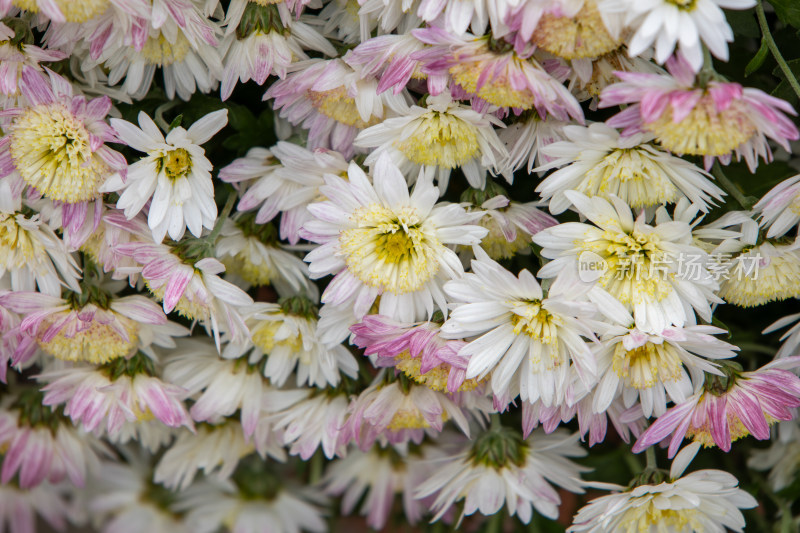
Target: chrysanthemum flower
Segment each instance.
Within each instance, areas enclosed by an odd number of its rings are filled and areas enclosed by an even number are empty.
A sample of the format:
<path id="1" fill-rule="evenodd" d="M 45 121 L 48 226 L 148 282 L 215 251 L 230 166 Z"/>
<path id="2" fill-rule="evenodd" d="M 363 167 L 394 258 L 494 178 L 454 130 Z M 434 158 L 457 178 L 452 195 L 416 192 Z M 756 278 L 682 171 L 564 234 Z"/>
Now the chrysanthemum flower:
<path id="1" fill-rule="evenodd" d="M 667 479 L 657 484 L 641 484 L 630 489 L 617 485 L 602 483 L 602 487 L 620 492 L 594 499 L 577 512 L 568 533 L 604 533 L 610 531 L 671 531 L 687 533 L 691 531 L 701 531 L 723 533 L 729 529 L 741 533 L 746 523 L 739 509 L 756 507 L 758 503 L 749 493 L 737 487 L 738 481 L 732 474 L 718 470 L 699 470 L 684 476 L 684 471 L 695 455 L 698 447 L 687 447 L 673 462 Z"/>
<path id="2" fill-rule="evenodd" d="M 578 437 L 560 430 L 548 436 L 538 432 L 524 442 L 515 432 L 500 428 L 488 431 L 479 437 L 469 449 L 456 455 L 432 461 L 432 464 L 440 464 L 416 490 L 416 498 L 434 497 L 430 510 L 435 513 L 434 520 L 438 520 L 457 502 L 464 500 L 464 506 L 460 519 L 477 511 L 484 515 L 493 515 L 506 506 L 510 516 L 516 515 L 524 523 L 530 523 L 534 509 L 545 517 L 556 519 L 561 499 L 553 484 L 576 493 L 583 493 L 580 474 L 589 470 L 568 459 L 586 455 L 586 451 L 578 445 Z"/>
<path id="3" fill-rule="evenodd" d="M 85 22 L 106 10 L 112 4 L 120 0 L 81 0 L 77 1 L 69 0 L 1 0 L 0 5 L 0 12 L 4 13 L 12 6 L 34 13 L 41 13 L 53 22 L 58 23 L 72 22 L 79 23 Z"/>
<path id="4" fill-rule="evenodd" d="M 368 388 L 361 392 L 358 397 L 351 402 L 348 418 L 344 427 L 346 441 L 353 441 L 365 452 L 377 442 L 397 444 L 409 442 L 420 443 L 427 432 L 440 433 L 445 422 L 452 419 L 463 433 L 469 435 L 469 424 L 464 412 L 447 395 L 432 390 L 428 387 L 407 382 L 404 386 L 399 380 L 386 383 L 386 374 L 380 373 Z"/>
<path id="5" fill-rule="evenodd" d="M 167 318 L 157 304 L 142 296 L 134 295 L 117 298 L 96 287 L 84 287 L 81 293 L 70 293 L 66 299 L 35 292 L 14 292 L 0 295 L 0 303 L 19 313 L 26 315 L 20 325 L 20 330 L 34 338 L 41 349 L 48 354 L 63 360 L 88 362 L 94 364 L 103 364 L 118 358 L 129 356 L 144 344 L 149 344 L 153 337 L 146 334 L 140 336 L 140 332 L 152 325 L 162 325 L 167 323 Z"/>
<path id="6" fill-rule="evenodd" d="M 27 533 L 36 532 L 39 517 L 55 531 L 63 531 L 67 530 L 67 524 L 74 515 L 65 490 L 61 486 L 44 483 L 28 490 L 20 489 L 12 484 L 0 486 L 0 526 L 10 533 Z"/>
<path id="7" fill-rule="evenodd" d="M 633 448 L 635 454 L 670 437 L 669 446 L 669 457 L 674 456 L 684 438 L 689 437 L 707 447 L 715 445 L 726 452 L 730 450 L 732 442 L 750 434 L 760 441 L 770 439 L 769 426 L 780 420 L 793 420 L 792 408 L 800 407 L 800 379 L 788 369 L 797 367 L 800 363 L 800 357 L 790 357 L 772 362 L 752 372 L 741 372 L 730 366 L 725 366 L 725 377 L 709 376 L 704 387 L 684 402 L 673 407 L 655 421 L 639 438 Z"/>
<path id="8" fill-rule="evenodd" d="M 75 425 L 80 424 L 88 431 L 103 430 L 112 437 L 118 435 L 124 422 L 146 421 L 154 418 L 171 427 L 185 426 L 193 429 L 193 424 L 182 401 L 189 393 L 178 387 L 165 383 L 153 375 L 152 363 L 144 354 L 137 354 L 129 359 L 118 359 L 99 368 L 81 366 L 45 372 L 36 378 L 47 383 L 41 390 L 45 393 L 43 404 L 51 407 L 64 404 L 64 414 L 70 417 Z"/>
<path id="9" fill-rule="evenodd" d="M 342 514 L 351 515 L 364 496 L 359 512 L 367 517 L 367 525 L 376 530 L 382 530 L 387 524 L 396 496 L 401 496 L 405 521 L 413 525 L 420 521 L 424 513 L 424 503 L 414 498 L 414 491 L 428 476 L 430 472 L 419 451 L 407 452 L 400 447 L 389 446 L 385 448 L 375 447 L 366 452 L 355 450 L 349 452 L 347 456 L 330 464 L 322 481 L 325 494 L 342 497 Z"/>
<path id="10" fill-rule="evenodd" d="M 355 377 L 359 371 L 356 360 L 346 347 L 340 344 L 329 345 L 322 342 L 317 332 L 318 313 L 315 301 L 303 295 L 282 298 L 279 303 L 258 303 L 242 310 L 244 318 L 250 332 L 250 341 L 245 344 L 230 343 L 223 351 L 223 357 L 234 359 L 246 356 L 250 365 L 258 365 L 266 358 L 263 368 L 263 375 L 279 388 L 286 383 L 292 373 L 296 373 L 296 382 L 298 386 L 305 384 L 321 387 L 338 385 L 342 374 Z"/>
<path id="11" fill-rule="evenodd" d="M 518 50 L 522 50 L 529 43 L 556 56 L 569 60 L 596 58 L 617 49 L 621 44 L 622 19 L 618 14 L 605 9 L 599 9 L 596 0 L 559 0 L 539 1 L 524 0 L 508 12 L 505 20 L 511 30 L 519 33 L 515 37 L 515 43 Z"/>
<path id="12" fill-rule="evenodd" d="M 768 228 L 766 237 L 770 239 L 782 236 L 797 226 L 800 221 L 800 174 L 783 181 L 774 187 L 753 206 L 753 211 L 760 215 L 760 226 Z"/>
<path id="13" fill-rule="evenodd" d="M 488 231 L 472 223 L 481 217 L 481 213 L 469 213 L 458 204 L 436 204 L 440 192 L 422 175 L 410 194 L 406 180 L 385 154 L 374 165 L 372 182 L 355 163 L 351 163 L 348 172 L 349 181 L 329 174 L 319 192 L 328 200 L 311 204 L 308 208 L 315 219 L 304 224 L 301 236 L 320 245 L 306 256 L 312 278 L 335 274 L 322 296 L 322 303 L 354 314 L 357 320 L 364 316 L 380 296 L 379 312 L 394 319 L 412 322 L 432 315 L 435 305 L 444 311 L 447 307 L 441 286 L 446 280 L 460 275 L 464 268 L 448 244 L 476 245 Z"/>
<path id="14" fill-rule="evenodd" d="M 459 2 L 450 2 L 439 0 L 419 0 L 419 6 L 416 11 L 417 16 L 428 23 L 441 21 L 446 30 L 456 35 L 463 35 L 469 27 L 476 35 L 485 34 L 487 27 L 487 22 L 491 24 L 492 34 L 501 35 L 508 30 L 505 25 L 507 21 L 509 10 L 519 3 L 519 0 L 467 0 Z"/>
<path id="15" fill-rule="evenodd" d="M 551 213 L 558 214 L 566 210 L 571 204 L 563 193 L 568 190 L 575 190 L 588 196 L 606 198 L 615 195 L 633 208 L 656 206 L 669 203 L 674 203 L 682 197 L 686 197 L 706 212 L 715 200 L 721 201 L 724 193 L 709 180 L 710 175 L 686 161 L 654 147 L 650 142 L 655 137 L 650 134 L 639 134 L 623 137 L 614 129 L 602 123 L 595 123 L 586 128 L 579 126 L 567 126 L 562 130 L 567 140 L 554 142 L 539 150 L 552 160 L 534 170 L 539 171 L 560 168 L 539 184 L 536 189 L 544 200 L 549 200 Z"/>
<path id="16" fill-rule="evenodd" d="M 564 140 L 563 127 L 568 123 L 557 120 L 552 117 L 541 119 L 535 111 L 528 111 L 519 116 L 517 120 L 498 132 L 498 136 L 505 146 L 509 156 L 498 163 L 498 170 L 509 182 L 513 182 L 513 173 L 521 168 L 525 168 L 528 174 L 532 174 L 535 167 L 550 162 L 550 158 L 543 153 L 541 149 L 553 142 Z"/>
<path id="17" fill-rule="evenodd" d="M 281 141 L 270 149 L 254 148 L 249 150 L 246 157 L 238 159 L 219 171 L 220 180 L 245 188 L 236 210 L 243 211 L 258 209 L 255 220 L 255 224 L 263 224 L 272 220 L 280 213 L 280 237 L 294 245 L 300 240 L 299 231 L 303 224 L 312 217 L 306 208 L 308 204 L 321 199 L 319 188 L 325 184 L 323 176 L 327 174 L 346 176 L 349 164 L 339 152 L 325 149 L 309 150 L 295 144 Z"/>
<path id="18" fill-rule="evenodd" d="M 685 401 L 693 390 L 692 382 L 697 383 L 705 378 L 703 373 L 721 374 L 716 365 L 706 360 L 734 358 L 737 347 L 713 337 L 726 331 L 712 326 L 687 326 L 683 328 L 669 327 L 657 334 L 643 332 L 635 328 L 612 327 L 604 336 L 602 348 L 595 352 L 597 358 L 599 381 L 593 400 L 593 410 L 600 414 L 607 409 L 618 395 L 622 396 L 625 408 L 630 408 L 639 399 L 645 417 L 662 415 L 666 410 L 666 396 L 677 404 Z"/>
<path id="19" fill-rule="evenodd" d="M 628 44 L 630 56 L 638 56 L 651 46 L 655 46 L 655 60 L 662 65 L 672 54 L 677 47 L 686 58 L 694 71 L 698 72 L 703 64 L 703 44 L 716 57 L 724 61 L 728 61 L 728 50 L 727 43 L 733 41 L 733 33 L 725 18 L 722 8 L 733 9 L 747 9 L 755 5 L 755 0 L 693 0 L 689 1 L 661 0 L 653 0 L 646 2 L 635 0 L 598 0 L 598 6 L 602 12 L 618 14 L 625 17 L 624 24 L 634 33 Z"/>
<path id="20" fill-rule="evenodd" d="M 42 394 L 35 390 L 27 390 L 19 395 L 11 408 L 0 409 L 0 449 L 4 450 L 0 483 L 7 485 L 16 477 L 18 486 L 23 489 L 35 487 L 46 481 L 57 483 L 67 479 L 77 486 L 84 486 L 88 472 L 98 465 L 97 453 L 102 447 L 98 441 L 92 437 L 78 432 L 60 412 L 42 405 Z"/>
<path id="21" fill-rule="evenodd" d="M 533 402 L 541 398 L 546 406 L 563 402 L 572 371 L 576 372 L 588 388 L 595 382 L 595 360 L 585 339 L 594 339 L 597 326 L 593 320 L 598 310 L 592 304 L 554 287 L 546 298 L 534 276 L 525 269 L 516 277 L 476 248 L 476 258 L 472 262 L 472 272 L 445 284 L 445 292 L 456 302 L 449 318 L 442 327 L 443 335 L 452 338 L 478 337 L 459 350 L 460 355 L 470 356 L 466 377 L 483 379 L 490 375 L 493 393 L 500 395 L 507 392 L 513 381 L 519 389 L 523 400 Z M 622 310 L 621 320 L 626 320 L 627 314 Z"/>
<path id="22" fill-rule="evenodd" d="M 411 58 L 423 61 L 422 73 L 434 75 L 449 74 L 457 89 L 467 96 L 473 96 L 498 107 L 513 108 L 518 111 L 533 109 L 543 118 L 551 114 L 559 120 L 573 119 L 583 122 L 583 113 L 578 103 L 566 87 L 553 77 L 529 54 L 518 55 L 508 43 L 490 41 L 489 36 L 476 37 L 468 34 L 458 38 L 435 26 L 413 31 L 413 35 L 421 41 L 432 46 L 428 49 L 413 54 Z"/>
<path id="23" fill-rule="evenodd" d="M 800 251 L 792 245 L 783 245 L 766 241 L 761 244 L 743 249 L 739 254 L 734 256 L 726 266 L 726 271 L 717 294 L 728 303 L 743 307 L 753 307 L 763 305 L 772 301 L 779 301 L 794 297 L 800 297 Z"/>
<path id="24" fill-rule="evenodd" d="M 11 42 L 16 36 L 14 31 L 4 24 L 0 23 L 0 59 L 5 67 L 0 74 L 0 94 L 8 97 L 7 104 L 12 104 L 3 107 L 12 107 L 17 104 L 20 93 L 19 86 L 22 79 L 22 73 L 27 70 L 44 71 L 39 63 L 59 61 L 66 58 L 67 54 L 57 50 L 41 48 L 37 46 L 23 42 Z M 3 9 L 0 3 L 0 12 Z"/>
<path id="25" fill-rule="evenodd" d="M 148 154 L 129 167 L 126 177 L 117 174 L 104 185 L 103 192 L 120 192 L 117 208 L 124 210 L 126 216 L 130 219 L 140 212 L 150 200 L 148 211 L 148 224 L 152 231 L 154 240 L 160 243 L 167 234 L 176 241 L 182 238 L 187 227 L 194 236 L 199 238 L 204 228 L 212 229 L 217 217 L 217 207 L 214 201 L 214 191 L 210 172 L 212 167 L 200 146 L 209 140 L 227 124 L 227 108 L 211 113 L 196 121 L 187 130 L 179 126 L 169 131 L 166 138 L 148 115 L 141 111 L 138 116 L 139 127 L 120 119 L 111 119 L 112 125 L 122 139 L 135 149 Z"/>
<path id="26" fill-rule="evenodd" d="M 274 99 L 273 108 L 280 111 L 280 115 L 292 124 L 308 130 L 308 148 L 327 148 L 337 150 L 349 159 L 354 153 L 352 142 L 360 130 L 376 124 L 386 117 L 390 109 L 402 108 L 404 101 L 402 95 L 395 95 L 389 92 L 377 93 L 377 78 L 363 76 L 359 67 L 350 66 L 340 57 L 332 60 L 313 59 L 296 63 L 291 67 L 293 71 L 287 77 L 272 84 L 265 94 L 264 99 Z"/>
<path id="27" fill-rule="evenodd" d="M 461 168 L 471 186 L 481 188 L 485 183 L 487 169 L 498 167 L 498 161 L 507 156 L 507 152 L 497 136 L 493 126 L 503 126 L 502 122 L 492 115 L 476 113 L 472 108 L 453 101 L 448 93 L 428 97 L 426 107 L 413 106 L 400 116 L 388 119 L 359 133 L 354 142 L 357 146 L 374 149 L 364 162 L 371 166 L 383 152 L 388 153 L 404 174 L 410 176 L 418 175 L 420 169 L 431 174 L 436 170 L 437 181 L 442 193 L 446 191 L 451 171 L 456 168 Z"/>
<path id="28" fill-rule="evenodd" d="M 316 294 L 308 278 L 308 266 L 295 255 L 283 248 L 280 244 L 275 226 L 269 223 L 262 225 L 255 223 L 253 214 L 245 214 L 225 220 L 216 245 L 217 256 L 224 264 L 228 273 L 242 278 L 247 286 L 257 286 L 272 285 L 282 297 L 300 293 Z"/>
<path id="29" fill-rule="evenodd" d="M 437 391 L 446 391 L 451 393 L 473 390 L 479 383 L 474 379 L 466 380 L 466 371 L 469 358 L 458 353 L 465 343 L 457 340 L 447 340 L 441 337 L 439 324 L 432 322 L 409 324 L 400 323 L 382 315 L 366 315 L 359 324 L 354 325 L 350 328 L 354 335 L 351 342 L 365 350 L 364 354 L 377 356 L 377 367 L 394 367 L 402 372 L 410 379 Z"/>
<path id="30" fill-rule="evenodd" d="M 88 101 L 84 96 L 74 95 L 72 85 L 65 79 L 47 69 L 49 78 L 32 69 L 23 69 L 19 88 L 30 107 L 6 109 L 3 114 L 11 120 L 3 129 L 5 135 L 0 142 L 0 177 L 7 179 L 16 171 L 29 186 L 50 199 L 67 203 L 77 203 L 93 200 L 99 196 L 99 189 L 113 173 L 125 170 L 126 164 L 122 155 L 106 146 L 107 142 L 122 143 L 105 119 L 111 108 L 111 99 L 105 96 Z"/>
<path id="31" fill-rule="evenodd" d="M 115 248 L 119 254 L 133 258 L 141 267 L 141 275 L 147 287 L 163 304 L 164 312 L 168 313 L 176 310 L 186 318 L 203 321 L 207 329 L 212 331 L 218 346 L 220 332 L 228 332 L 232 339 L 240 341 L 247 337 L 247 329 L 236 308 L 254 303 L 252 298 L 236 286 L 222 279 L 218 275 L 225 271 L 224 265 L 214 258 L 203 258 L 191 264 L 186 263 L 166 246 L 144 242 L 132 242 L 121 244 Z"/>
<path id="32" fill-rule="evenodd" d="M 577 277 L 576 268 L 591 263 L 598 275 L 596 284 L 633 312 L 636 327 L 643 331 L 658 332 L 670 325 L 678 326 L 693 323 L 692 307 L 706 322 L 711 320 L 710 303 L 722 303 L 712 292 L 719 286 L 707 269 L 708 255 L 692 242 L 692 229 L 688 222 L 668 220 L 665 212 L 656 217 L 655 225 L 646 224 L 644 211 L 635 220 L 629 207 L 614 195 L 610 197 L 611 203 L 601 198 L 590 198 L 574 191 L 565 191 L 566 198 L 594 225 L 582 223 L 566 223 L 543 230 L 533 237 L 533 241 L 543 247 L 542 256 L 551 259 L 539 272 L 540 278 Z"/>
<path id="33" fill-rule="evenodd" d="M 53 296 L 60 296 L 64 284 L 72 290 L 80 292 L 76 262 L 67 252 L 64 242 L 56 235 L 54 231 L 41 221 L 40 214 L 29 218 L 21 213 L 0 213 L 0 278 L 8 278 L 12 291 L 32 291 L 38 289 L 41 293 Z"/>
<path id="34" fill-rule="evenodd" d="M 633 72 L 616 72 L 622 82 L 607 87 L 600 96 L 600 107 L 632 104 L 606 122 L 609 126 L 625 128 L 622 135 L 643 131 L 652 132 L 660 144 L 675 154 L 703 155 L 707 169 L 716 157 L 726 164 L 734 153 L 738 159 L 743 157 L 753 172 L 759 156 L 768 162 L 772 160 L 772 153 L 767 141 L 768 137 L 790 152 L 789 142 L 800 138 L 797 128 L 786 114 L 797 115 L 790 104 L 754 88 L 745 88 L 734 82 L 710 81 L 704 86 L 699 85 L 685 59 L 679 56 L 671 59 L 666 64 L 671 75 Z"/>

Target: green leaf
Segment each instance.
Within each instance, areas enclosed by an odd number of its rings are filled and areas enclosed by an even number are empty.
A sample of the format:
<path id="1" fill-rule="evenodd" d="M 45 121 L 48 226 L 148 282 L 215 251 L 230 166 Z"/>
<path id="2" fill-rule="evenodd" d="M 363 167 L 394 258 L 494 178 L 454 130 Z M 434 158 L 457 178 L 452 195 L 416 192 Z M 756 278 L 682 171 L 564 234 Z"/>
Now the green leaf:
<path id="1" fill-rule="evenodd" d="M 174 120 L 170 123 L 169 128 L 170 131 L 178 127 L 180 127 L 181 124 L 183 119 L 183 114 L 178 114 L 180 115 L 176 116 Z"/>
<path id="2" fill-rule="evenodd" d="M 744 74 L 746 78 L 757 71 L 763 64 L 769 53 L 768 45 L 766 39 L 762 38 L 761 41 L 760 48 L 752 59 L 746 65 Z"/>
<path id="3" fill-rule="evenodd" d="M 786 100 L 791 103 L 793 103 L 797 100 L 797 96 L 794 92 L 791 86 L 778 66 L 773 71 L 774 75 L 779 76 L 782 80 L 776 88 L 771 93 L 771 95 Z M 800 78 L 800 58 L 798 59 L 787 60 L 787 64 L 796 78 Z"/>
<path id="4" fill-rule="evenodd" d="M 774 8 L 776 13 L 781 21 L 796 28 L 800 28 L 800 3 L 796 0 L 770 0 L 769 2 Z"/>
<path id="5" fill-rule="evenodd" d="M 728 22 L 736 35 L 740 35 L 744 37 L 755 38 L 759 38 L 761 34 L 758 24 L 754 15 L 754 9 L 748 9 L 746 10 L 726 10 L 725 15 Z"/>

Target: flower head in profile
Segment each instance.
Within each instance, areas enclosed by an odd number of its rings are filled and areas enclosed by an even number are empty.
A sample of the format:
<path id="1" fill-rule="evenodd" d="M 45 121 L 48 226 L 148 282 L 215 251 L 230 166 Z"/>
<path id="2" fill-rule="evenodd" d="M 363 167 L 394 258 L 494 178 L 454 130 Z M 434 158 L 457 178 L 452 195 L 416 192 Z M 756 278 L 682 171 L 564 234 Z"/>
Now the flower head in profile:
<path id="1" fill-rule="evenodd" d="M 82 0 L 78 1 L 64 0 L 3 0 L 0 4 L 0 12 L 5 12 L 12 4 L 16 7 L 34 13 L 40 13 L 55 23 L 63 24 L 67 22 L 84 23 L 106 10 L 116 0 Z"/>
<path id="2" fill-rule="evenodd" d="M 780 237 L 795 229 L 800 221 L 800 174 L 783 181 L 774 187 L 753 206 L 753 210 L 760 215 L 760 226 L 767 228 L 766 238 L 770 239 Z"/>
<path id="3" fill-rule="evenodd" d="M 575 515 L 568 533 L 602 533 L 610 531 L 671 531 L 685 533 L 700 531 L 723 533 L 729 529 L 741 533 L 746 523 L 740 510 L 756 507 L 759 503 L 747 492 L 737 487 L 739 481 L 729 473 L 718 470 L 699 470 L 683 476 L 684 472 L 698 450 L 698 446 L 688 446 L 676 457 L 666 478 L 658 471 L 650 484 L 640 484 L 628 489 L 622 486 L 604 483 L 599 487 L 619 491 L 612 494 L 593 499 Z"/>
<path id="4" fill-rule="evenodd" d="M 126 165 L 124 157 L 104 144 L 123 142 L 105 120 L 112 106 L 111 99 L 105 96 L 88 101 L 83 95 L 75 95 L 70 82 L 47 69 L 47 77 L 33 69 L 23 69 L 19 87 L 29 106 L 7 109 L 3 112 L 11 121 L 3 128 L 4 136 L 0 142 L 0 177 L 7 178 L 17 172 L 27 185 L 49 199 L 66 203 L 79 203 L 96 199 L 100 194 L 100 189 L 109 177 L 118 171 L 124 172 Z"/>
<path id="5" fill-rule="evenodd" d="M 464 507 L 459 520 L 465 515 L 471 515 L 477 511 L 486 516 L 500 512 L 505 505 L 510 516 L 516 515 L 524 523 L 529 523 L 535 510 L 544 516 L 553 519 L 557 517 L 561 499 L 553 484 L 575 493 L 583 493 L 583 483 L 579 476 L 588 470 L 569 459 L 586 455 L 586 451 L 578 445 L 578 435 L 569 435 L 563 429 L 547 436 L 540 431 L 523 441 L 516 432 L 500 427 L 485 432 L 465 451 L 431 463 L 439 465 L 416 490 L 416 498 L 432 497 L 431 510 L 435 515 L 433 520 L 438 520 L 459 501 L 464 500 Z"/>
<path id="6" fill-rule="evenodd" d="M 454 102 L 447 92 L 434 96 L 429 96 L 425 107 L 414 105 L 403 115 L 387 119 L 359 133 L 355 140 L 355 145 L 367 148 L 375 148 L 366 159 L 366 164 L 373 164 L 383 151 L 388 153 L 405 175 L 415 175 L 422 169 L 432 173 L 437 170 L 438 183 L 442 193 L 447 189 L 450 173 L 454 168 L 460 168 L 472 187 L 481 187 L 485 182 L 486 171 L 497 166 L 499 160 L 508 155 L 494 130 L 494 126 L 502 126 L 502 122 L 491 115 L 478 113 L 468 106 Z"/>
<path id="7" fill-rule="evenodd" d="M 568 190 L 575 190 L 588 196 L 607 198 L 614 194 L 633 208 L 650 207 L 676 202 L 684 196 L 705 210 L 714 205 L 714 200 L 721 201 L 724 193 L 709 180 L 709 175 L 685 160 L 658 149 L 649 143 L 654 137 L 649 134 L 639 134 L 623 137 L 614 129 L 602 123 L 595 123 L 586 128 L 579 126 L 566 126 L 563 130 L 566 140 L 552 143 L 539 150 L 551 160 L 535 170 L 539 171 L 559 168 L 537 186 L 536 190 L 545 201 L 549 200 L 551 213 L 558 214 L 569 208 L 570 202 L 563 193 Z"/>
<path id="8" fill-rule="evenodd" d="M 774 243 L 769 240 L 755 246 L 748 246 L 728 260 L 723 262 L 724 274 L 718 295 L 728 303 L 743 307 L 755 307 L 774 301 L 779 301 L 800 296 L 800 252 L 794 245 Z"/>
<path id="9" fill-rule="evenodd" d="M 138 118 L 140 128 L 122 119 L 112 119 L 112 124 L 119 136 L 133 148 L 148 155 L 128 167 L 127 176 L 117 175 L 103 187 L 103 192 L 120 192 L 116 208 L 123 209 L 129 220 L 148 205 L 148 224 L 152 231 L 154 240 L 160 243 L 167 234 L 176 241 L 182 238 L 187 227 L 195 237 L 200 237 L 203 228 L 212 229 L 217 217 L 217 207 L 214 201 L 214 190 L 210 172 L 212 167 L 201 146 L 227 124 L 227 108 L 211 113 L 198 120 L 187 130 L 179 126 L 171 129 L 165 138 L 158 127 L 146 113 L 140 112 Z"/>
<path id="10" fill-rule="evenodd" d="M 706 169 L 710 168 L 715 157 L 722 162 L 727 164 L 735 153 L 737 160 L 744 158 L 752 172 L 756 168 L 759 156 L 767 162 L 772 161 L 772 152 L 767 140 L 769 138 L 790 152 L 789 142 L 800 138 L 797 127 L 787 115 L 797 115 L 790 104 L 754 88 L 744 88 L 738 83 L 713 80 L 702 86 L 683 57 L 675 56 L 666 63 L 669 74 L 633 72 L 616 72 L 621 81 L 606 88 L 600 95 L 600 108 L 628 104 L 628 107 L 607 121 L 610 126 L 624 128 L 623 136 L 642 131 L 653 133 L 658 144 L 678 155 L 696 155 L 704 157 Z"/>
<path id="11" fill-rule="evenodd" d="M 777 421 L 794 419 L 793 409 L 800 406 L 800 379 L 790 370 L 800 365 L 800 357 L 795 356 L 774 361 L 752 372 L 741 372 L 736 366 L 724 365 L 724 376 L 709 375 L 703 387 L 684 402 L 677 404 L 656 420 L 639 438 L 633 448 L 636 453 L 669 438 L 669 456 L 674 456 L 683 440 L 688 437 L 706 447 L 716 446 L 726 452 L 730 450 L 732 442 L 750 435 L 759 440 L 770 439 L 769 427 Z"/>
<path id="12" fill-rule="evenodd" d="M 314 218 L 304 225 L 301 236 L 319 245 L 306 256 L 312 278 L 318 278 L 331 274 L 335 276 L 322 295 L 322 303 L 353 314 L 357 320 L 367 313 L 379 297 L 379 312 L 394 319 L 411 322 L 432 316 L 435 306 L 444 311 L 447 307 L 442 287 L 445 281 L 460 275 L 463 268 L 454 251 L 448 247 L 453 244 L 477 244 L 487 231 L 473 223 L 483 214 L 468 212 L 458 204 L 436 203 L 440 192 L 422 175 L 410 193 L 405 177 L 384 153 L 372 168 L 372 180 L 353 162 L 348 169 L 348 180 L 328 174 L 320 191 L 326 200 L 311 204 L 308 208 Z"/>

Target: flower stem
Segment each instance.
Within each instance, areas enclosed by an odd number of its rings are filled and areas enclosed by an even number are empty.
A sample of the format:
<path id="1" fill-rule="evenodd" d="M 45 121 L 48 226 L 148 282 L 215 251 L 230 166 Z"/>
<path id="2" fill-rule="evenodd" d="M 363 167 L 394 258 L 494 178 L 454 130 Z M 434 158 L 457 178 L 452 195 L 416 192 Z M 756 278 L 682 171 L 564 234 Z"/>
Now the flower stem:
<path id="1" fill-rule="evenodd" d="M 652 445 L 646 449 L 646 470 L 653 471 L 657 470 L 657 462 L 656 458 L 655 449 Z"/>
<path id="2" fill-rule="evenodd" d="M 493 413 L 491 416 L 491 425 L 490 429 L 493 430 L 499 430 L 503 427 L 501 422 L 499 413 Z"/>
<path id="3" fill-rule="evenodd" d="M 227 219 L 230 214 L 237 199 L 237 192 L 230 192 L 222 211 L 219 215 L 212 231 L 207 237 L 208 241 L 213 243 L 221 231 L 225 220 Z"/>
<path id="4" fill-rule="evenodd" d="M 786 61 L 780 52 L 772 36 L 768 26 L 763 6 L 762 0 L 758 0 L 756 7 L 756 14 L 761 31 L 769 49 L 794 92 L 800 99 L 800 84 Z"/>
<path id="5" fill-rule="evenodd" d="M 712 173 L 716 179 L 722 186 L 744 209 L 748 209 L 752 206 L 752 202 L 746 198 L 742 192 L 738 189 L 734 183 L 729 180 L 723 171 L 721 166 L 718 161 L 715 161 L 712 168 Z"/>

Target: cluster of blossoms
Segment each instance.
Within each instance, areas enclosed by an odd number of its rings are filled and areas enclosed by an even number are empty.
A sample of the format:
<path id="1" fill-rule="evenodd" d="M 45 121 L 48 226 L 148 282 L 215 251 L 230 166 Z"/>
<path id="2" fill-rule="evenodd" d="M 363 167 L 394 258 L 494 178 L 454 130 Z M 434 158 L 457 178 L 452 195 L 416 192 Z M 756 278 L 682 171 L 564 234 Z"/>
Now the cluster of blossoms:
<path id="1" fill-rule="evenodd" d="M 572 533 L 743 531 L 747 511 L 791 486 L 800 467 L 800 313 L 790 311 L 800 294 L 800 176 L 780 176 L 748 197 L 728 175 L 768 176 L 773 162 L 791 169 L 796 114 L 789 102 L 719 75 L 735 36 L 722 9 L 749 10 L 757 0 L 0 0 L 0 507 L 0 532 L 31 533 L 42 520 L 59 531 L 292 533 L 351 529 L 341 517 L 359 513 L 374 530 L 395 523 L 477 528 L 554 520 Z M 749 467 L 771 473 L 753 489 L 721 469 L 686 470 L 702 446 L 728 452 L 744 437 L 773 442 L 749 455 Z M 596 469 L 611 445 L 634 471 Z M 762 343 L 747 332 L 762 309 L 768 319 Z M 799 525 L 788 502 L 778 507 L 785 532 Z M 760 62 L 775 41 L 766 33 Z M 758 1 L 762 32 L 769 26 Z"/>

